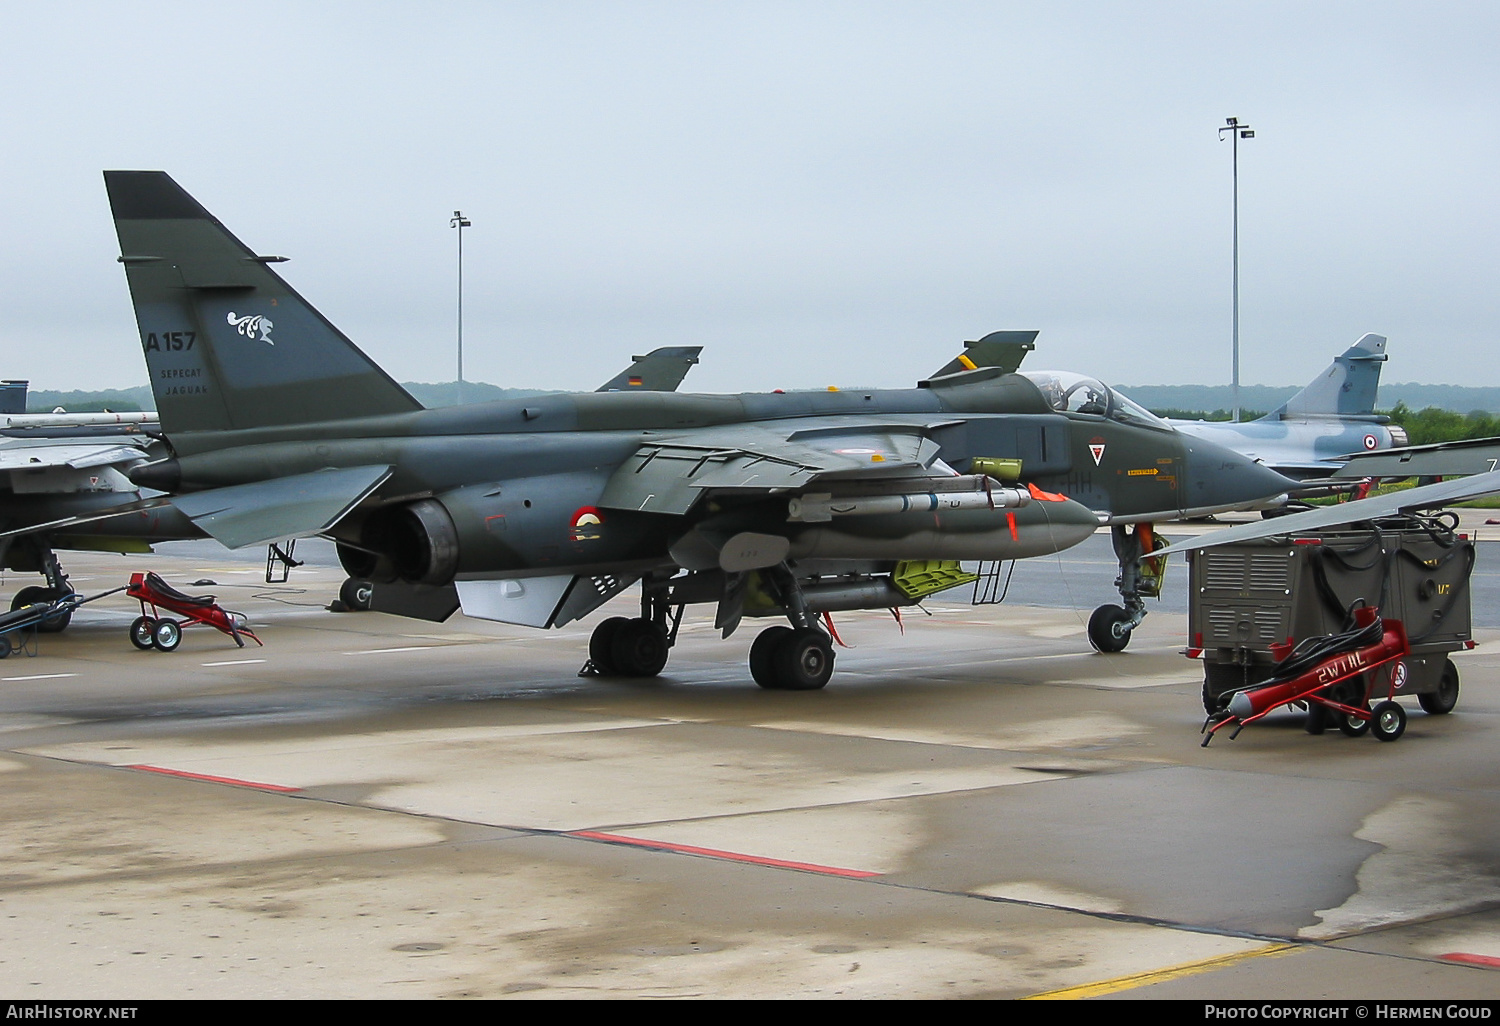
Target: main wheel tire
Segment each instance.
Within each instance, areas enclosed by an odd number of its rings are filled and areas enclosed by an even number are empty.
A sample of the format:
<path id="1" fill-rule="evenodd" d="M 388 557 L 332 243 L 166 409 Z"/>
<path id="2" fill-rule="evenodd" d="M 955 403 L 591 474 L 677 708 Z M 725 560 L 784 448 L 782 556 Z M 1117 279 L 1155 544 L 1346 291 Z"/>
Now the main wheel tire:
<path id="1" fill-rule="evenodd" d="M 1443 715 L 1449 713 L 1456 705 L 1459 695 L 1459 677 L 1457 669 L 1450 659 L 1445 660 L 1437 691 L 1420 693 L 1417 698 L 1423 710 L 1430 715 Z"/>
<path id="2" fill-rule="evenodd" d="M 1305 732 L 1311 735 L 1322 735 L 1328 726 L 1329 710 L 1324 706 L 1316 702 L 1309 701 L 1304 727 Z"/>
<path id="3" fill-rule="evenodd" d="M 56 590 L 48 587 L 30 586 L 20 590 L 13 598 L 11 604 L 12 611 L 37 603 L 49 604 L 63 596 Z M 71 621 L 72 610 L 70 609 L 48 617 L 37 624 L 36 629 L 39 633 L 59 633 L 65 630 Z"/>
<path id="4" fill-rule="evenodd" d="M 603 676 L 613 676 L 619 672 L 614 661 L 612 649 L 614 639 L 620 628 L 631 622 L 625 617 L 611 617 L 599 623 L 591 634 L 589 645 L 589 659 L 596 671 Z"/>
<path id="5" fill-rule="evenodd" d="M 0 635 L 0 659 L 4 659 L 8 657 L 13 650 L 14 646 L 9 635 Z"/>
<path id="6" fill-rule="evenodd" d="M 1375 737 L 1382 741 L 1395 741 L 1401 737 L 1406 727 L 1407 716 L 1404 710 L 1396 701 L 1387 700 L 1376 705 L 1372 712 L 1370 728 Z"/>
<path id="7" fill-rule="evenodd" d="M 339 599 L 349 611 L 368 611 L 371 607 L 373 596 L 373 585 L 368 581 L 350 577 L 340 586 Z"/>
<path id="8" fill-rule="evenodd" d="M 831 677 L 835 658 L 831 640 L 823 631 L 812 628 L 798 628 L 791 635 L 782 637 L 773 651 L 772 659 L 773 673 L 778 679 L 781 687 L 787 690 L 815 690 L 823 688 Z"/>
<path id="9" fill-rule="evenodd" d="M 178 622 L 167 618 L 163 618 L 157 622 L 153 631 L 152 640 L 155 647 L 162 652 L 170 652 L 176 649 L 180 643 L 182 635 L 182 630 Z"/>
<path id="10" fill-rule="evenodd" d="M 655 677 L 661 673 L 668 661 L 669 649 L 666 631 L 659 625 L 642 618 L 629 620 L 617 630 L 611 645 L 611 655 L 616 671 L 624 676 L 642 678 Z"/>
<path id="11" fill-rule="evenodd" d="M 791 628 L 784 626 L 773 626 L 761 632 L 752 644 L 749 655 L 749 666 L 752 677 L 759 686 L 766 689 L 781 690 L 782 686 L 776 674 L 773 657 L 779 642 L 793 633 Z"/>
<path id="12" fill-rule="evenodd" d="M 1370 729 L 1370 720 L 1360 718 L 1351 714 L 1334 713 L 1334 717 L 1341 732 L 1350 737 L 1361 737 Z"/>
<path id="13" fill-rule="evenodd" d="M 141 650 L 148 650 L 152 648 L 156 622 L 152 617 L 142 615 L 134 620 L 129 629 L 130 640 L 134 646 Z"/>
<path id="14" fill-rule="evenodd" d="M 1095 609 L 1089 620 L 1087 631 L 1090 642 L 1095 649 L 1103 653 L 1117 653 L 1124 650 L 1129 642 L 1132 629 L 1123 627 L 1131 617 L 1123 607 L 1115 605 L 1104 605 Z"/>
<path id="15" fill-rule="evenodd" d="M 18 591 L 12 599 L 10 607 L 11 611 L 15 611 L 29 605 L 40 603 L 49 603 L 54 599 L 51 589 L 38 586 L 28 586 Z"/>

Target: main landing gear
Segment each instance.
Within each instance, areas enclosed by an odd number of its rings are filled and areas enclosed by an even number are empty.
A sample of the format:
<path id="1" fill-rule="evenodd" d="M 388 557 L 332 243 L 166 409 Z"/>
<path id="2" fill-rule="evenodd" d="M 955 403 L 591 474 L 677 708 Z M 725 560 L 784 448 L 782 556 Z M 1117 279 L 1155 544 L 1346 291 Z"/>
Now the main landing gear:
<path id="1" fill-rule="evenodd" d="M 596 627 L 590 639 L 588 669 L 599 675 L 643 678 L 658 676 L 667 664 L 671 643 L 669 631 L 663 626 L 644 616 L 639 618 L 610 617 Z"/>
<path id="2" fill-rule="evenodd" d="M 51 603 L 73 592 L 73 590 L 54 552 L 47 546 L 40 546 L 37 553 L 41 571 L 46 579 L 46 586 L 30 586 L 22 589 L 13 597 L 10 608 L 14 611 L 35 603 Z M 71 623 L 72 609 L 67 609 L 42 621 L 34 628 L 40 633 L 62 633 Z"/>
<path id="3" fill-rule="evenodd" d="M 749 656 L 751 676 L 764 689 L 804 691 L 822 689 L 833 673 L 835 655 L 829 635 L 818 626 L 816 615 L 808 610 L 805 597 L 789 567 L 784 563 L 760 572 L 761 584 L 777 598 L 791 626 L 771 626 L 759 634 L 752 645 Z"/>
<path id="4" fill-rule="evenodd" d="M 748 658 L 752 678 L 763 688 L 777 690 L 816 690 L 825 686 L 832 674 L 835 656 L 829 636 L 819 628 L 805 627 L 794 628 L 777 625 L 762 631 L 754 641 Z"/>
<path id="5" fill-rule="evenodd" d="M 1121 569 L 1115 583 L 1124 602 L 1123 606 L 1108 604 L 1095 609 L 1088 622 L 1088 637 L 1094 648 L 1103 653 L 1119 653 L 1127 647 L 1132 632 L 1147 616 L 1143 598 L 1159 596 L 1165 569 L 1166 557 L 1149 558 L 1149 554 L 1167 543 L 1156 536 L 1150 524 L 1142 523 L 1133 526 L 1115 525 L 1111 528 L 1113 546 Z"/>
<path id="6" fill-rule="evenodd" d="M 806 691 L 824 688 L 833 673 L 835 655 L 830 635 L 820 628 L 791 570 L 784 564 L 754 571 L 753 583 L 776 610 L 785 612 L 791 626 L 772 626 L 759 633 L 748 654 L 751 677 L 765 689 Z M 597 625 L 589 641 L 589 658 L 579 676 L 655 677 L 663 671 L 675 641 L 686 602 L 710 600 L 704 591 L 680 593 L 684 578 L 647 578 L 643 583 L 641 614 L 638 618 L 610 617 Z M 735 573 L 712 587 L 722 593 L 716 624 L 727 638 L 740 624 L 747 589 L 752 582 L 749 573 Z M 760 605 L 761 615 L 769 615 L 765 605 Z"/>
<path id="7" fill-rule="evenodd" d="M 672 606 L 667 601 L 668 591 L 649 579 L 643 583 L 640 618 L 611 617 L 597 625 L 590 638 L 588 659 L 579 676 L 611 676 L 646 678 L 658 676 L 665 667 L 676 638 L 684 607 L 680 605 Z"/>

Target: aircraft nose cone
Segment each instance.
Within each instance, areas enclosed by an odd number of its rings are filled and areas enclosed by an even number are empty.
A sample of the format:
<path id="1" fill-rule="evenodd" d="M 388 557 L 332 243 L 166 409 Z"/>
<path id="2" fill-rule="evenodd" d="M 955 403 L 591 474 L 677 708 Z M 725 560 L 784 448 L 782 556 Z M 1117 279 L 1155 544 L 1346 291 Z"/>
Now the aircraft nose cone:
<path id="1" fill-rule="evenodd" d="M 1208 441 L 1184 438 L 1184 455 L 1186 486 L 1185 507 L 1189 509 L 1228 509 L 1238 507 L 1248 508 L 1260 502 L 1280 495 L 1297 486 L 1296 482 L 1242 454 Z"/>

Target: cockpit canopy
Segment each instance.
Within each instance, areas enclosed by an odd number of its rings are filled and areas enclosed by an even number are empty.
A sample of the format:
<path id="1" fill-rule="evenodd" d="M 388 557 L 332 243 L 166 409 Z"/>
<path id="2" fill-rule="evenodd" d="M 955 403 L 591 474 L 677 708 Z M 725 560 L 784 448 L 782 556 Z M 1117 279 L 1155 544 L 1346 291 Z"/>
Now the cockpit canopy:
<path id="1" fill-rule="evenodd" d="M 1024 371 L 1020 373 L 1038 388 L 1049 405 L 1059 413 L 1101 416 L 1123 423 L 1171 430 L 1170 425 L 1116 390 L 1110 388 L 1096 379 L 1072 372 L 1060 371 Z"/>

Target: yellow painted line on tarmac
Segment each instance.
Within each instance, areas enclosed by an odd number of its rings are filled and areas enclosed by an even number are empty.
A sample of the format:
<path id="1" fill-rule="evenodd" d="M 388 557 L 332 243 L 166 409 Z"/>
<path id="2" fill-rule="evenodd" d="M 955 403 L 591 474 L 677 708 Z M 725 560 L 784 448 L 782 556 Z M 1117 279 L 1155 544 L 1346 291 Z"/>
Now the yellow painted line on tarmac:
<path id="1" fill-rule="evenodd" d="M 1186 977 L 1227 967 L 1253 958 L 1281 956 L 1298 950 L 1298 944 L 1274 944 L 1260 948 L 1098 982 L 1032 995 L 1025 1000 L 1074 1000 L 1091 998 L 1124 991 Z"/>

